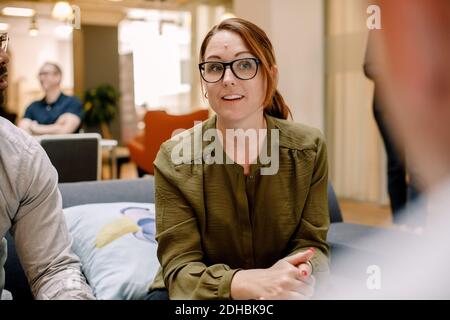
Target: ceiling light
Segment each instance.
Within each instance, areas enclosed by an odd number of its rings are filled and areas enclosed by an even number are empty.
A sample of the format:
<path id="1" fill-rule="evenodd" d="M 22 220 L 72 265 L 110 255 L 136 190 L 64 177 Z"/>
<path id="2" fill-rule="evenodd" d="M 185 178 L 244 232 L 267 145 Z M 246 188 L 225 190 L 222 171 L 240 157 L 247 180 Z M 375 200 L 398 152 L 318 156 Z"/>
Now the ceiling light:
<path id="1" fill-rule="evenodd" d="M 29 35 L 33 37 L 37 36 L 39 32 L 37 25 L 36 18 L 34 15 L 31 20 L 29 31 Z"/>
<path id="2" fill-rule="evenodd" d="M 28 8 L 12 7 L 6 7 L 2 9 L 2 14 L 8 16 L 28 17 L 32 17 L 35 13 L 35 10 L 33 9 Z"/>
<path id="3" fill-rule="evenodd" d="M 36 37 L 39 33 L 38 29 L 34 28 L 30 28 L 29 31 L 29 35 L 33 37 Z"/>
<path id="4" fill-rule="evenodd" d="M 68 2 L 64 1 L 58 1 L 53 8 L 52 12 L 52 16 L 56 19 L 63 21 L 71 20 L 73 17 L 73 9 L 71 5 Z"/>

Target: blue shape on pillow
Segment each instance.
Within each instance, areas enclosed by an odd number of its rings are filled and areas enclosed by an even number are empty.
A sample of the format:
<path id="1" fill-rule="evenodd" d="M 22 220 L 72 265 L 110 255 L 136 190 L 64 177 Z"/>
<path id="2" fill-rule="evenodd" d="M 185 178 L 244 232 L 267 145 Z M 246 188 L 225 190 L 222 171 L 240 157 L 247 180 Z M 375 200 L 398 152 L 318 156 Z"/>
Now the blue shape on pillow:
<path id="1" fill-rule="evenodd" d="M 120 212 L 134 221 L 137 225 L 141 227 L 141 231 L 132 234 L 138 239 L 157 243 L 156 242 L 155 237 L 156 230 L 155 232 L 155 225 L 154 216 L 150 210 L 150 209 L 142 207 L 128 207 L 120 209 Z"/>

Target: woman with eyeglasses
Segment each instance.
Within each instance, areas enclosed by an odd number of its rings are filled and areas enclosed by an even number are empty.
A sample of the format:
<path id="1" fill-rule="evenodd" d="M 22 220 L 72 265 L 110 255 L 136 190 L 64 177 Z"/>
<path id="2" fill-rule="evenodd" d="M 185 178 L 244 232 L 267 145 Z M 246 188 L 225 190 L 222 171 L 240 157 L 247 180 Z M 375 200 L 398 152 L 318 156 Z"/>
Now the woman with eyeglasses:
<path id="1" fill-rule="evenodd" d="M 205 96 L 216 114 L 208 120 L 162 145 L 155 162 L 156 218 L 158 256 L 161 266 L 149 293 L 149 299 L 306 299 L 313 297 L 315 288 L 328 275 L 328 246 L 326 240 L 329 223 L 327 199 L 327 159 L 325 143 L 318 130 L 287 120 L 291 113 L 277 89 L 278 72 L 272 45 L 264 31 L 252 23 L 237 17 L 221 22 L 207 34 L 201 46 L 199 69 Z"/>

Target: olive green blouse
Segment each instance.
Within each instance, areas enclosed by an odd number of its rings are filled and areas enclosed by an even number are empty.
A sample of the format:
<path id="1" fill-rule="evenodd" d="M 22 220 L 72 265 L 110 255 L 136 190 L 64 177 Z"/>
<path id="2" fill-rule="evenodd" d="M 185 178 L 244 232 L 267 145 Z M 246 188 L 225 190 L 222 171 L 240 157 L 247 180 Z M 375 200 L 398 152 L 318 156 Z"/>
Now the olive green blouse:
<path id="1" fill-rule="evenodd" d="M 156 209 L 156 223 L 158 247 L 158 256 L 161 266 L 151 289 L 168 288 L 170 299 L 230 299 L 230 286 L 233 275 L 240 269 L 268 268 L 280 259 L 311 247 L 318 249 L 311 261 L 314 275 L 319 280 L 329 273 L 328 260 L 329 249 L 326 239 L 329 226 L 329 218 L 327 196 L 327 157 L 325 143 L 319 131 L 304 125 L 266 115 L 269 145 L 272 138 L 271 129 L 279 129 L 279 171 L 273 175 L 262 175 L 260 168 L 269 166 L 258 161 L 250 166 L 250 174 L 244 175 L 243 167 L 237 164 L 199 164 L 199 160 L 204 158 L 200 150 L 191 149 L 190 163 L 173 163 L 171 156 L 179 141 L 169 140 L 162 145 L 155 161 Z M 192 141 L 202 139 L 205 130 L 216 128 L 216 116 L 186 132 L 184 142 L 192 146 Z M 211 141 L 202 141 L 204 151 Z"/>

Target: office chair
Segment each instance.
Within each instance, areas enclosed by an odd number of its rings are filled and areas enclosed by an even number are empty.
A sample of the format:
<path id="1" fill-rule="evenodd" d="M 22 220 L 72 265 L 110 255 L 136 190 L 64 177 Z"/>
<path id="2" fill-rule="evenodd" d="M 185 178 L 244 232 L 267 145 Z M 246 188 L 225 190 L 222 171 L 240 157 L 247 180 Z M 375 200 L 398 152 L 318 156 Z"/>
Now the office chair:
<path id="1" fill-rule="evenodd" d="M 209 111 L 205 109 L 182 115 L 172 115 L 168 114 L 164 111 L 148 111 L 144 117 L 145 127 L 145 131 L 143 135 L 137 136 L 128 143 L 128 147 L 130 152 L 130 159 L 136 164 L 138 168 L 139 175 L 147 174 L 154 175 L 153 161 L 154 161 L 162 143 L 171 138 L 174 131 L 180 129 L 188 129 L 194 126 L 195 121 L 203 121 L 208 119 Z"/>
<path id="2" fill-rule="evenodd" d="M 101 180 L 101 148 L 100 144 L 101 136 L 96 133 L 83 133 L 81 134 L 47 135 L 38 137 L 38 141 L 46 152 L 51 162 L 58 172 L 59 182 L 71 182 Z"/>

